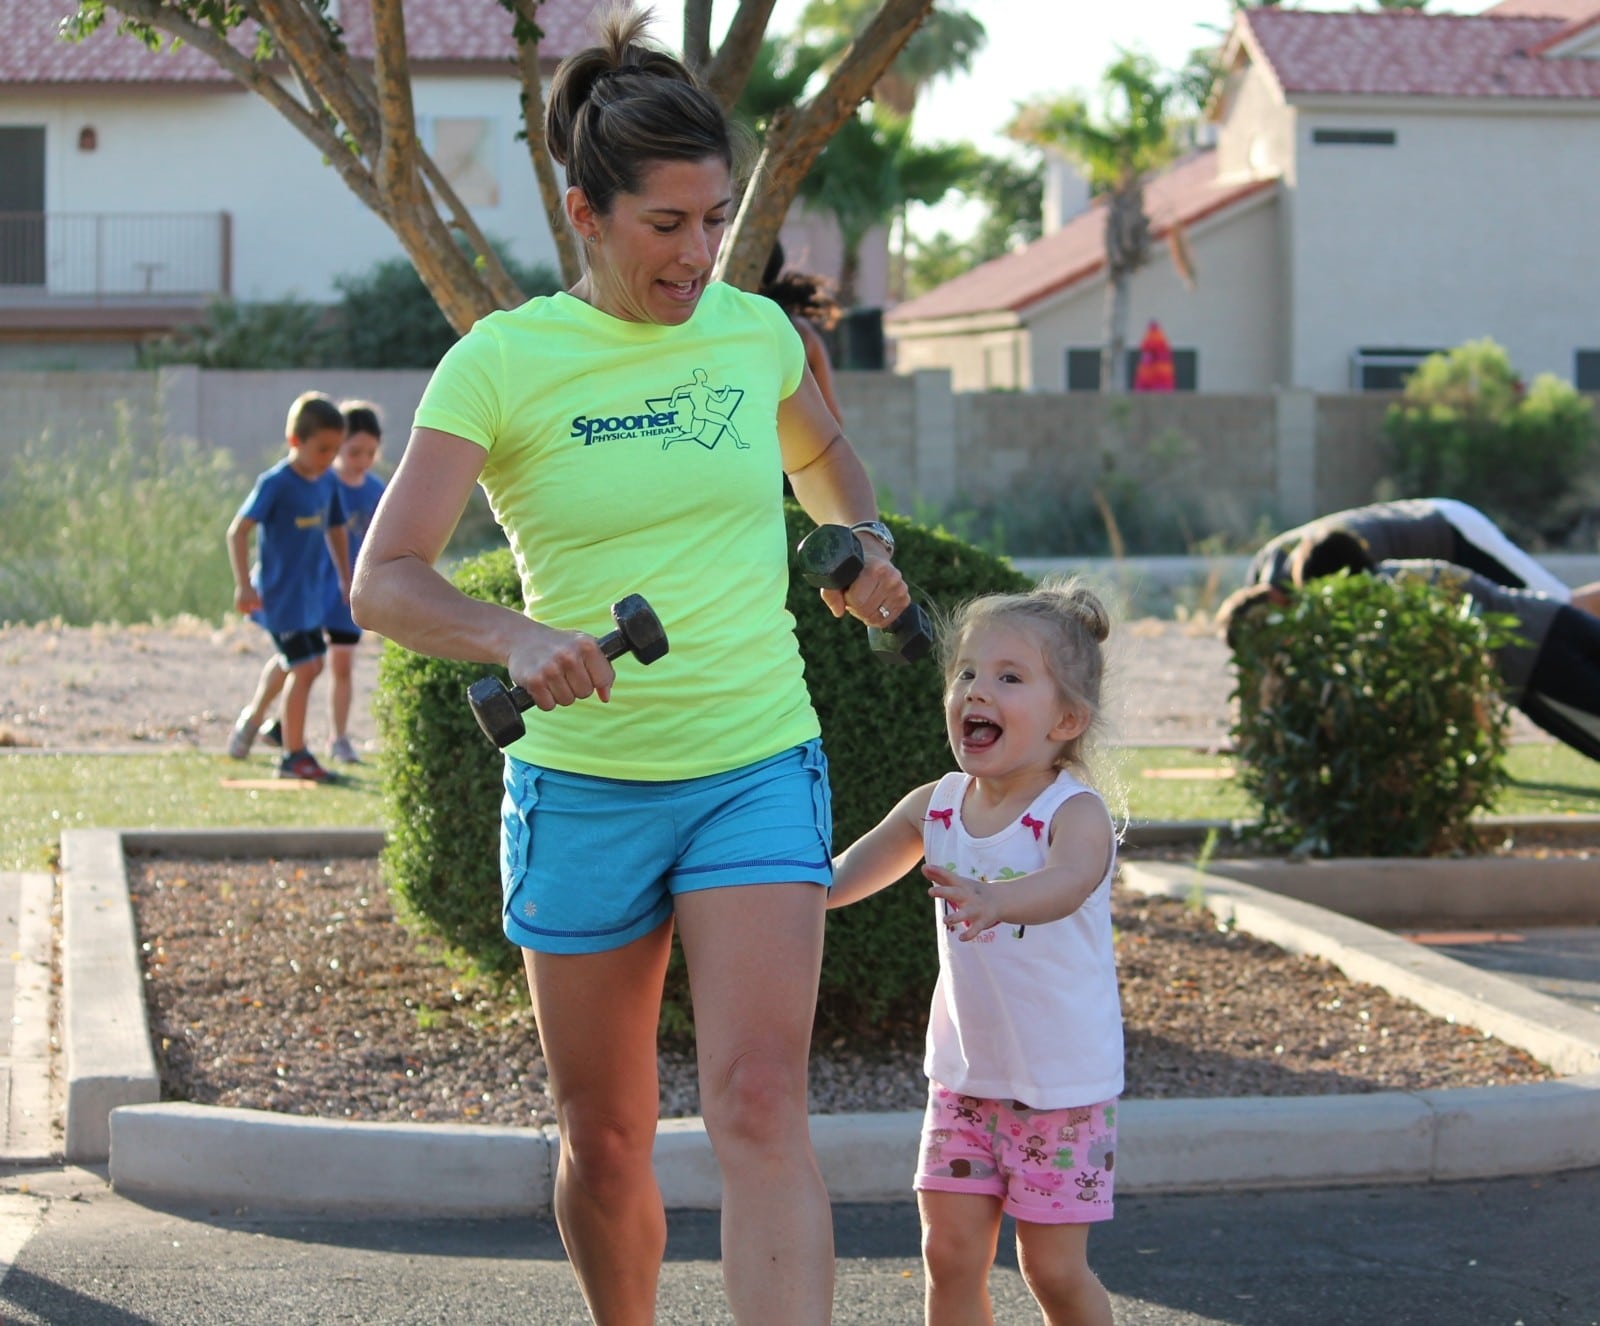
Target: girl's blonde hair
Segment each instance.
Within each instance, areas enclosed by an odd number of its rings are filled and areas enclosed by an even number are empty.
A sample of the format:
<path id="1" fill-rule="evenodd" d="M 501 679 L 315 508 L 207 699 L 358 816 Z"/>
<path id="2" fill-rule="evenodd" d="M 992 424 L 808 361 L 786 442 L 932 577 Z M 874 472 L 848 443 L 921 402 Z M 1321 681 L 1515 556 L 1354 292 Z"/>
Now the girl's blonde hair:
<path id="1" fill-rule="evenodd" d="M 1031 592 L 984 595 L 965 604 L 943 624 L 939 633 L 939 656 L 947 687 L 951 683 L 962 643 L 970 633 L 996 622 L 1022 625 L 1033 631 L 1039 640 L 1046 666 L 1063 699 L 1089 718 L 1082 733 L 1063 744 L 1055 762 L 1058 768 L 1085 764 L 1084 753 L 1101 722 L 1101 694 L 1105 668 L 1103 645 L 1110 633 L 1110 616 L 1098 595 L 1079 578 L 1046 577 Z"/>

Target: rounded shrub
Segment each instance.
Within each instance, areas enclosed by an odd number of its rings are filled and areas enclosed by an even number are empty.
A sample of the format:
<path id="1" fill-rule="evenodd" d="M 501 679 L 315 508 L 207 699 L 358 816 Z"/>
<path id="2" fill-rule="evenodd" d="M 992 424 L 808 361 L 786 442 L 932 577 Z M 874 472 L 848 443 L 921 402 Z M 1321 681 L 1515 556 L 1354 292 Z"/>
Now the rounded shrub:
<path id="1" fill-rule="evenodd" d="M 401 919 L 481 970 L 508 976 L 520 969 L 520 956 L 500 930 L 498 847 L 501 759 L 476 726 L 465 700 L 466 687 L 489 668 L 418 656 L 387 642 L 380 664 L 375 704 L 385 756 L 383 778 L 388 840 L 382 859 Z M 942 679 L 932 659 L 908 665 L 887 664 L 871 654 L 864 627 L 852 618 L 834 620 L 814 590 L 795 575 L 788 599 L 830 763 L 837 851 L 871 828 L 908 790 L 953 768 L 942 721 Z M 819 1004 L 820 1031 L 863 1035 L 887 1019 L 922 1014 L 937 970 L 927 895 L 919 884 L 903 884 L 829 916 Z M 1023 589 L 1032 583 L 1003 560 L 943 533 L 887 516 L 898 543 L 896 561 L 916 597 L 937 613 L 985 591 Z M 520 607 L 521 595 L 511 554 L 499 549 L 464 563 L 455 576 L 457 586 L 476 597 Z M 690 1027 L 688 994 L 678 954 L 669 973 L 662 1025 L 670 1032 Z M 791 549 L 813 527 L 798 505 L 786 508 Z"/>
<path id="2" fill-rule="evenodd" d="M 1485 338 L 1427 358 L 1408 379 L 1401 400 L 1388 410 L 1384 423 L 1390 472 L 1398 497 L 1451 497 L 1479 507 L 1521 540 L 1557 540 L 1593 499 L 1583 483 L 1599 461 L 1593 405 L 1567 382 L 1545 373 L 1525 389 L 1503 348 Z"/>
<path id="3" fill-rule="evenodd" d="M 1470 817 L 1490 806 L 1506 779 L 1503 764 L 1509 721 L 1492 652 L 1510 638 L 1507 618 L 1478 616 L 1468 600 L 1421 580 L 1342 575 L 1314 581 L 1283 607 L 1259 608 L 1243 618 L 1234 629 L 1238 711 L 1233 731 L 1241 785 L 1261 806 L 1257 835 L 1274 848 L 1316 856 L 1427 856 L 1471 848 Z"/>

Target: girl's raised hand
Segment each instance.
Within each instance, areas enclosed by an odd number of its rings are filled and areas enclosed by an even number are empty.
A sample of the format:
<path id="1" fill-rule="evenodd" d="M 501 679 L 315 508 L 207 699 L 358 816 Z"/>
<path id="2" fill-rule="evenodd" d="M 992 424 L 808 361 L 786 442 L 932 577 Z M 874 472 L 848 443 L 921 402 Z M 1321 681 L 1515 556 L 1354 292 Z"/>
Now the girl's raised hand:
<path id="1" fill-rule="evenodd" d="M 944 903 L 944 923 L 949 930 L 959 931 L 958 938 L 968 942 L 1002 921 L 997 890 L 990 883 L 957 875 L 940 867 L 925 863 L 921 871 L 931 882 L 928 894 Z"/>

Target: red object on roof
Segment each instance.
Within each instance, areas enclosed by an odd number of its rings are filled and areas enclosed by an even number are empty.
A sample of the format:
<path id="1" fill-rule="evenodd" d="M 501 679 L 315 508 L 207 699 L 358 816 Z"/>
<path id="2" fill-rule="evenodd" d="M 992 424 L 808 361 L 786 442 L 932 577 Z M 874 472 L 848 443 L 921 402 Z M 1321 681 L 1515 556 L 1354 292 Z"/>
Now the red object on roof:
<path id="1" fill-rule="evenodd" d="M 1412 96 L 1512 99 L 1600 99 L 1600 60 L 1543 58 L 1534 51 L 1578 32 L 1600 9 L 1594 0 L 1585 0 L 1589 12 L 1575 18 L 1551 17 L 1429 15 L 1410 11 L 1329 13 L 1271 8 L 1250 10 L 1240 16 L 1233 37 L 1263 61 L 1287 95 Z"/>
<path id="2" fill-rule="evenodd" d="M 1140 355 L 1131 389 L 1143 392 L 1170 392 L 1175 390 L 1175 372 L 1172 351 L 1168 339 L 1157 321 L 1152 318 L 1140 346 Z"/>
<path id="3" fill-rule="evenodd" d="M 925 294 L 897 306 L 885 319 L 891 323 L 965 316 L 978 313 L 1002 311 L 1019 312 L 1099 272 L 1105 264 L 1105 208 L 1098 201 L 1058 230 L 1017 251 L 983 264 Z M 1177 221 L 1187 227 L 1252 196 L 1276 188 L 1276 179 L 1217 181 L 1217 153 L 1210 149 L 1190 154 L 1148 181 L 1145 187 L 1145 209 L 1151 221 L 1151 240 L 1160 241 Z"/>
<path id="4" fill-rule="evenodd" d="M 189 46 L 152 53 L 134 37 L 117 35 L 118 14 L 112 13 L 99 31 L 82 43 L 70 43 L 57 36 L 61 22 L 78 10 L 73 0 L 0 0 L 0 84 L 232 84 L 234 79 L 201 52 Z M 405 11 L 408 50 L 413 64 L 493 64 L 515 77 L 511 15 L 494 0 L 407 0 Z M 559 58 L 592 41 L 594 6 L 585 0 L 548 0 L 539 8 L 539 22 L 545 34 L 540 51 L 548 58 Z M 373 47 L 369 0 L 344 0 L 339 10 L 347 47 L 357 57 L 370 59 Z M 233 39 L 242 48 L 252 39 L 241 35 Z"/>

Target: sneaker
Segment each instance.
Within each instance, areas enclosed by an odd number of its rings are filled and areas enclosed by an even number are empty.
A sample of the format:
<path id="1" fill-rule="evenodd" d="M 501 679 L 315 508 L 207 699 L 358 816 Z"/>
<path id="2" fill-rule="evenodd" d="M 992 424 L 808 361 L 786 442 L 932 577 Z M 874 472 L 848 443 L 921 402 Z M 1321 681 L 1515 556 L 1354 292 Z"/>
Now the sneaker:
<path id="1" fill-rule="evenodd" d="M 302 749 L 285 755 L 279 763 L 277 777 L 285 779 L 298 779 L 316 782 L 337 782 L 337 776 L 322 767 L 308 749 Z"/>
<path id="2" fill-rule="evenodd" d="M 337 737 L 330 743 L 329 754 L 331 759 L 348 764 L 360 764 L 361 760 L 350 739 L 346 734 Z"/>
<path id="3" fill-rule="evenodd" d="M 258 731 L 258 725 L 250 719 L 247 711 L 240 715 L 230 734 L 227 746 L 227 755 L 236 760 L 243 760 L 248 757 L 254 739 Z"/>
<path id="4" fill-rule="evenodd" d="M 261 727 L 258 735 L 265 745 L 280 749 L 283 745 L 282 729 L 281 720 L 274 719 Z"/>

